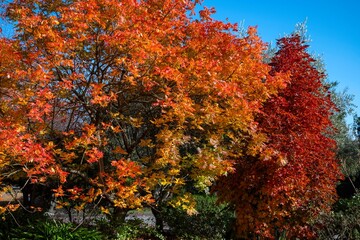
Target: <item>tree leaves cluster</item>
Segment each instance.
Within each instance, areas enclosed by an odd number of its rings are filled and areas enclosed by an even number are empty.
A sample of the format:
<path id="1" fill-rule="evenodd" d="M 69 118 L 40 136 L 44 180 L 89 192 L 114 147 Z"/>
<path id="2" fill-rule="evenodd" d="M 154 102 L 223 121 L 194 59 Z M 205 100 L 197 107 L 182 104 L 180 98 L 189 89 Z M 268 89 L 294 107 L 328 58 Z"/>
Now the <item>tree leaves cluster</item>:
<path id="1" fill-rule="evenodd" d="M 79 211 L 89 204 L 97 206 L 115 222 L 131 209 L 149 206 L 156 211 L 164 203 L 181 208 L 191 214 L 197 213 L 190 189 L 204 190 L 216 183 L 215 189 L 222 200 L 231 202 L 236 208 L 239 235 L 258 234 L 268 237 L 272 236 L 271 227 L 290 234 L 311 236 L 312 231 L 307 227 L 311 216 L 328 207 L 334 200 L 335 182 L 340 175 L 334 154 L 335 143 L 328 136 L 333 128 L 329 119 L 334 107 L 321 81 L 324 75 L 313 67 L 314 60 L 306 52 L 306 47 L 297 34 L 279 40 L 279 50 L 269 64 L 265 63 L 266 44 L 257 36 L 255 28 L 249 28 L 245 36 L 236 35 L 237 25 L 211 19 L 212 9 L 203 8 L 197 17 L 195 11 L 198 1 L 184 0 L 124 0 L 54 1 L 14 0 L 5 5 L 6 18 L 15 24 L 14 38 L 0 38 L 0 179 L 3 190 L 18 181 L 21 187 L 41 185 L 53 191 L 59 206 L 74 206 Z M 17 206 L 9 205 L 0 209 L 5 212 Z M 29 205 L 37 205 L 34 196 Z"/>
<path id="2" fill-rule="evenodd" d="M 269 237 L 285 232 L 287 237 L 298 236 L 306 238 L 312 238 L 311 221 L 322 211 L 330 209 L 331 205 L 336 200 L 335 187 L 337 180 L 341 177 L 335 156 L 336 142 L 328 137 L 334 134 L 330 117 L 334 107 L 327 89 L 322 83 L 324 75 L 313 66 L 314 59 L 306 52 L 306 45 L 297 34 L 278 40 L 279 49 L 270 63 L 272 67 L 271 73 L 286 72 L 291 75 L 286 87 L 280 90 L 277 95 L 272 97 L 263 105 L 262 112 L 258 116 L 259 127 L 267 136 L 266 147 L 276 150 L 276 154 L 264 158 L 262 155 L 245 157 L 236 166 L 236 173 L 230 177 L 230 181 L 226 178 L 221 182 L 219 192 L 225 187 L 223 197 L 234 201 L 238 212 L 246 211 L 246 214 L 241 214 L 242 218 L 237 217 L 239 233 L 247 238 L 252 237 L 258 234 Z M 231 189 L 236 189 L 236 197 L 229 195 Z M 257 172 L 267 173 L 261 175 Z"/>

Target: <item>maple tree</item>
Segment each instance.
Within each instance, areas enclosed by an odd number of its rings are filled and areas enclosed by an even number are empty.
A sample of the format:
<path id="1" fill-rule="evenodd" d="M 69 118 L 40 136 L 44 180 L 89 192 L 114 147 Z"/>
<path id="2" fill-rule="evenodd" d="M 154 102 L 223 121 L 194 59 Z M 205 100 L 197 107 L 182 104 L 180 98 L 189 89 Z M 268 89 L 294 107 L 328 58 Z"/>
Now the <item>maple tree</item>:
<path id="1" fill-rule="evenodd" d="M 331 113 L 335 110 L 328 91 L 322 82 L 325 76 L 314 67 L 315 60 L 306 52 L 307 47 L 297 33 L 277 40 L 279 49 L 269 64 L 272 66 L 271 75 L 278 72 L 289 73 L 290 77 L 285 88 L 281 89 L 277 95 L 270 98 L 264 105 L 257 119 L 260 129 L 267 137 L 266 143 L 259 155 L 239 158 L 235 173 L 221 180 L 217 189 L 221 198 L 230 201 L 235 205 L 237 214 L 237 230 L 239 235 L 248 238 L 258 235 L 268 238 L 272 238 L 281 233 L 286 234 L 286 238 L 299 237 L 308 239 L 315 236 L 311 228 L 311 221 L 322 211 L 327 211 L 336 198 L 335 186 L 337 181 L 341 176 L 335 155 L 336 143 L 330 137 L 334 130 L 330 119 Z"/>
<path id="2" fill-rule="evenodd" d="M 31 89 L 27 88 L 27 82 L 17 82 L 17 77 L 28 77 L 26 70 L 26 65 L 24 65 L 17 49 L 17 42 L 7 39 L 0 39 L 0 53 L 1 57 L 0 64 L 0 77 L 1 81 L 0 90 L 0 127 L 0 164 L 1 170 L 0 181 L 1 192 L 11 193 L 15 199 L 19 197 L 15 193 L 12 189 L 12 184 L 22 177 L 27 182 L 45 181 L 46 177 L 51 176 L 58 175 L 63 182 L 64 180 L 64 172 L 55 163 L 48 145 L 39 143 L 36 136 L 32 134 L 34 132 L 28 131 L 32 126 L 28 123 L 28 118 L 24 117 L 25 114 L 30 114 L 30 109 L 35 103 L 29 102 L 25 100 L 31 98 L 32 94 Z M 1 214 L 7 210 L 16 210 L 20 204 L 10 204 L 6 207 L 0 207 Z M 31 175 L 37 175 L 37 179 L 32 179 Z"/>
<path id="3" fill-rule="evenodd" d="M 1 84 L 8 84 L 0 87 L 10 92 L 0 98 L 2 108 L 0 134 L 1 165 L 9 166 L 1 169 L 1 180 L 4 186 L 7 180 L 16 177 L 25 179 L 27 184 L 45 184 L 54 191 L 59 205 L 72 206 L 80 210 L 89 203 L 94 204 L 114 218 L 123 217 L 127 210 L 144 206 L 155 208 L 163 202 L 186 209 L 190 214 L 195 212 L 194 203 L 184 186 L 190 182 L 200 189 L 208 187 L 219 177 L 233 170 L 233 162 L 244 154 L 243 145 L 253 149 L 247 152 L 256 155 L 265 140 L 263 133 L 259 133 L 255 119 L 263 103 L 284 84 L 284 75 L 269 74 L 271 67 L 263 63 L 262 53 L 266 46 L 256 34 L 256 28 L 249 28 L 247 35 L 243 37 L 236 35 L 236 25 L 220 22 L 211 18 L 214 9 L 203 8 L 199 17 L 194 17 L 197 1 L 183 0 L 93 0 L 85 1 L 15 0 L 5 5 L 5 16 L 15 24 L 15 35 L 12 40 L 2 38 L 0 70 Z"/>
<path id="4" fill-rule="evenodd" d="M 85 1 L 15 0 L 5 5 L 5 16 L 15 24 L 15 37 L 0 39 L 0 178 L 1 192 L 8 190 L 15 181 L 20 181 L 23 188 L 42 185 L 54 191 L 58 205 L 82 210 L 87 204 L 97 207 L 118 223 L 129 209 L 151 206 L 155 216 L 163 202 L 187 210 L 189 214 L 195 213 L 194 202 L 186 187 L 189 183 L 201 191 L 216 182 L 215 188 L 221 200 L 232 202 L 236 206 L 238 234 L 247 237 L 258 235 L 271 238 L 278 232 L 286 232 L 287 236 L 313 237 L 309 221 L 321 211 L 328 209 L 335 197 L 335 183 L 340 176 L 334 154 L 335 142 L 328 137 L 332 130 L 330 117 L 333 106 L 328 93 L 322 82 L 324 75 L 314 67 L 314 60 L 306 51 L 307 47 L 296 34 L 278 41 L 280 49 L 269 64 L 263 63 L 266 46 L 257 35 L 255 28 L 249 28 L 246 36 L 236 35 L 237 26 L 212 19 L 213 9 L 204 8 L 196 15 L 195 8 L 199 1 L 181 0 L 93 0 Z M 19 207 L 11 204 L 0 208 L 1 213 Z M 37 206 L 35 197 L 27 204 Z M 161 229 L 161 216 L 157 216 L 158 223 Z"/>

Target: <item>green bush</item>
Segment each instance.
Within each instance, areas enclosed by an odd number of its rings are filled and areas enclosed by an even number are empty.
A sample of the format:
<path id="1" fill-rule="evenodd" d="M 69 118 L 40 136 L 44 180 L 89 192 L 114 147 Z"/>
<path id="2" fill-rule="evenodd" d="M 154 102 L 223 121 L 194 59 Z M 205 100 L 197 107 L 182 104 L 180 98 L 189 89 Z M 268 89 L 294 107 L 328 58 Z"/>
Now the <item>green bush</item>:
<path id="1" fill-rule="evenodd" d="M 319 239 L 339 239 L 343 240 L 348 239 L 360 239 L 360 193 L 349 199 L 340 199 L 336 205 L 331 213 L 324 215 L 320 216 L 318 220 L 316 225 L 318 232 Z"/>
<path id="2" fill-rule="evenodd" d="M 33 224 L 30 224 L 26 226 L 17 228 L 13 230 L 10 234 L 11 238 L 9 239 L 18 240 L 22 240 L 35 239 L 39 240 L 43 239 L 50 240 L 99 240 L 103 238 L 100 232 L 86 228 L 81 227 L 77 229 L 75 229 L 73 224 L 69 223 L 63 223 L 55 221 L 41 221 Z"/>
<path id="3" fill-rule="evenodd" d="M 185 210 L 167 207 L 164 211 L 163 216 L 165 221 L 170 228 L 170 230 L 173 234 L 182 239 L 229 239 L 226 236 L 232 228 L 235 219 L 234 212 L 225 204 L 218 205 L 216 202 L 216 197 L 208 195 L 195 195 L 197 214 L 189 216 Z"/>
<path id="4" fill-rule="evenodd" d="M 96 226 L 108 239 L 123 240 L 146 239 L 150 239 L 165 240 L 165 237 L 154 228 L 154 227 L 146 225 L 142 220 L 138 219 L 127 220 L 127 221 L 123 223 L 119 226 L 114 226 L 106 219 L 98 219 Z"/>
<path id="5" fill-rule="evenodd" d="M 144 239 L 152 239 L 165 240 L 164 236 L 158 232 L 154 229 L 156 228 L 145 225 L 142 221 L 138 219 L 133 219 L 135 220 L 129 220 L 121 226 L 117 228 L 117 235 L 116 240 L 123 240 Z"/>
<path id="6" fill-rule="evenodd" d="M 7 215 L 2 216 L 1 215 L 2 219 L 0 219 L 0 239 L 3 240 L 7 240 L 12 239 L 10 235 L 13 230 L 19 227 L 16 226 L 25 226 L 29 224 L 28 220 L 30 219 L 35 222 L 40 221 L 44 221 L 46 218 L 42 213 L 38 212 L 31 213 L 26 210 L 22 209 L 24 208 L 20 208 L 14 212 L 6 214 Z"/>

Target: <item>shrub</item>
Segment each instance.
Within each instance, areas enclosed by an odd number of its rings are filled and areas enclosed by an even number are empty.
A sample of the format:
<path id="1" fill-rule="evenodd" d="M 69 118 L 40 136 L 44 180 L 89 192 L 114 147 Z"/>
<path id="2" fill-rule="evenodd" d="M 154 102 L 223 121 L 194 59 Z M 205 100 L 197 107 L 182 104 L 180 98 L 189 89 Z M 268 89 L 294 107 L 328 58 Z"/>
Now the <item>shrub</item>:
<path id="1" fill-rule="evenodd" d="M 157 232 L 155 228 L 145 225 L 142 221 L 138 219 L 133 219 L 135 220 L 129 220 L 125 223 L 119 227 L 117 229 L 117 240 L 148 239 L 152 239 L 165 240 L 165 238 L 161 233 Z"/>
<path id="2" fill-rule="evenodd" d="M 349 199 L 340 199 L 334 207 L 333 211 L 329 214 L 323 215 L 319 218 L 316 226 L 318 230 L 319 239 L 360 239 L 360 195 L 359 193 Z"/>
<path id="3" fill-rule="evenodd" d="M 55 221 L 39 221 L 34 224 L 30 224 L 26 226 L 17 228 L 13 230 L 10 234 L 13 240 L 22 240 L 35 239 L 39 240 L 43 239 L 50 240 L 99 240 L 103 238 L 100 232 L 86 228 L 82 227 L 75 229 L 73 224 L 69 223 L 63 223 Z"/>
<path id="4" fill-rule="evenodd" d="M 34 222 L 41 221 L 43 221 L 47 218 L 40 212 L 30 212 L 21 208 L 20 208 L 14 212 L 4 215 L 0 221 L 0 238 L 1 240 L 5 240 L 12 239 L 10 235 L 14 230 L 16 228 L 20 225 L 21 226 L 25 226 L 29 224 L 28 219 L 30 219 Z"/>
<path id="5" fill-rule="evenodd" d="M 141 219 L 134 219 L 128 220 L 119 226 L 115 226 L 111 224 L 111 222 L 106 219 L 101 219 L 97 221 L 97 227 L 103 234 L 107 236 L 107 239 L 123 240 L 144 239 L 150 239 L 165 240 L 165 237 L 154 228 L 154 227 L 146 225 Z"/>
<path id="6" fill-rule="evenodd" d="M 197 203 L 196 208 L 198 213 L 194 215 L 188 215 L 185 210 L 167 207 L 163 213 L 165 222 L 168 224 L 172 233 L 178 237 L 184 239 L 223 239 L 230 231 L 235 218 L 233 211 L 229 209 L 229 206 L 224 204 L 218 205 L 216 202 L 216 197 L 208 195 L 199 195 L 194 197 Z"/>

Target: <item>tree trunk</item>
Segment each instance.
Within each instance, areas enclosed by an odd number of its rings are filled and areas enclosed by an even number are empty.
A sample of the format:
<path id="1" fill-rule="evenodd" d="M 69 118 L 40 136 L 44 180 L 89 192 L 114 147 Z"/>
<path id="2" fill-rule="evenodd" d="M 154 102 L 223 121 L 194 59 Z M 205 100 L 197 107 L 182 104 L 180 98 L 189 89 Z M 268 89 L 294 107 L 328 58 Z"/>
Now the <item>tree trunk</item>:
<path id="1" fill-rule="evenodd" d="M 155 218 L 156 228 L 159 232 L 163 232 L 164 225 L 164 221 L 162 215 L 161 209 L 160 207 L 156 208 L 155 207 L 151 207 L 151 210 Z"/>
<path id="2" fill-rule="evenodd" d="M 110 217 L 110 222 L 113 227 L 117 227 L 124 223 L 125 222 L 125 218 L 127 214 L 128 210 L 128 209 L 121 208 L 117 207 L 114 207 L 114 210 Z"/>

